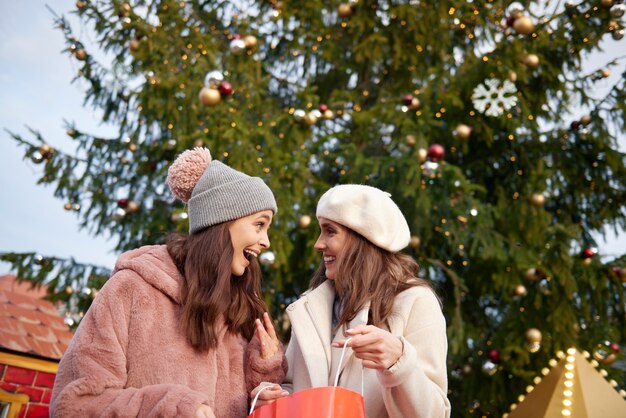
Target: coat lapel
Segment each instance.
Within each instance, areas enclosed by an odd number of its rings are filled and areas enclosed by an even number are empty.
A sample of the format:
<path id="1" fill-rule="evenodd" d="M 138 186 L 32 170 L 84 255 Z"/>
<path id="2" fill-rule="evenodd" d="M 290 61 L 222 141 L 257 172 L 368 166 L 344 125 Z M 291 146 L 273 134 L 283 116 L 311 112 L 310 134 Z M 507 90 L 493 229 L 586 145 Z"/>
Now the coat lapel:
<path id="1" fill-rule="evenodd" d="M 341 358 L 342 348 L 337 348 L 331 347 L 331 365 L 328 384 L 333 386 L 334 384 L 337 372 L 342 373 L 347 364 L 351 361 L 354 353 L 352 349 L 347 348 L 340 366 L 339 362 Z M 370 303 L 368 301 L 366 304 L 349 323 L 348 326 L 344 325 L 339 329 L 333 341 L 346 340 L 345 331 L 347 330 L 363 324 L 367 324 Z"/>
<path id="2" fill-rule="evenodd" d="M 287 312 L 300 347 L 313 387 L 326 386 L 331 363 L 331 332 L 332 308 L 335 292 L 332 284 L 327 281 L 308 293 L 288 308 Z M 326 363 L 320 364 L 320 358 L 324 358 Z"/>

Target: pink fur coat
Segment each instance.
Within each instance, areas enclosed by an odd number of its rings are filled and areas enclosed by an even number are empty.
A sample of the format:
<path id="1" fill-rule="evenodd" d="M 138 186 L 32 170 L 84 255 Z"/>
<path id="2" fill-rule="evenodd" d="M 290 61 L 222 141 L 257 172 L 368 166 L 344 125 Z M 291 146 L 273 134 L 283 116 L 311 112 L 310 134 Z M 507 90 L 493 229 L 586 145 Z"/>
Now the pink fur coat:
<path id="1" fill-rule="evenodd" d="M 247 416 L 249 391 L 262 381 L 280 382 L 285 375 L 286 365 L 282 348 L 273 358 L 263 360 L 260 356 L 260 342 L 256 336 L 249 342 L 242 336 L 228 333 L 225 326 L 220 330 L 221 339 L 217 348 L 206 353 L 198 353 L 188 343 L 179 326 L 181 276 L 164 246 L 147 246 L 123 254 L 118 260 L 114 273 L 99 293 L 80 325 L 60 364 L 52 395 L 51 410 L 52 417 L 192 417 L 201 403 L 211 407 L 216 418 L 242 418 Z"/>

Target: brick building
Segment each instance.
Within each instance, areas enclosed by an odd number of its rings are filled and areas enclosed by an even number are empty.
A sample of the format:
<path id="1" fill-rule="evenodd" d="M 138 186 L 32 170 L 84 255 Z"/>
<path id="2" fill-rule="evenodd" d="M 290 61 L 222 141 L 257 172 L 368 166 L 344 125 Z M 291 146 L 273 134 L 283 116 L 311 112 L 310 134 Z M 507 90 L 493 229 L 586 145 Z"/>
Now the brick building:
<path id="1" fill-rule="evenodd" d="M 17 282 L 14 275 L 0 276 L 0 417 L 13 418 L 40 418 L 49 416 L 49 406 L 52 389 L 59 361 L 73 336 L 62 317 L 51 302 L 42 299 L 46 292 L 44 288 L 32 289 L 29 284 Z"/>

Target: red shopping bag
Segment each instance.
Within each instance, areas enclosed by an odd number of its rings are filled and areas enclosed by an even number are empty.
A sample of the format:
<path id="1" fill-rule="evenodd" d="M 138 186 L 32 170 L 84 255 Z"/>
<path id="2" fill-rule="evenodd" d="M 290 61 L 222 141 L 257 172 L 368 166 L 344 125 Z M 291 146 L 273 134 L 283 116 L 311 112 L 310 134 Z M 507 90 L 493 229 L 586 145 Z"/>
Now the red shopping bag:
<path id="1" fill-rule="evenodd" d="M 356 392 L 337 386 L 327 386 L 301 390 L 291 395 L 281 398 L 270 404 L 257 408 L 248 418 L 365 418 L 363 395 Z"/>
<path id="2" fill-rule="evenodd" d="M 340 368 L 338 368 L 334 386 L 327 386 L 301 390 L 290 395 L 276 400 L 270 404 L 254 409 L 259 395 L 263 390 L 273 385 L 269 385 L 260 390 L 252 403 L 251 412 L 248 418 L 365 418 L 364 401 L 362 394 L 338 386 Z M 348 338 L 345 342 L 339 362 L 340 366 L 343 361 L 348 341 L 352 338 Z"/>

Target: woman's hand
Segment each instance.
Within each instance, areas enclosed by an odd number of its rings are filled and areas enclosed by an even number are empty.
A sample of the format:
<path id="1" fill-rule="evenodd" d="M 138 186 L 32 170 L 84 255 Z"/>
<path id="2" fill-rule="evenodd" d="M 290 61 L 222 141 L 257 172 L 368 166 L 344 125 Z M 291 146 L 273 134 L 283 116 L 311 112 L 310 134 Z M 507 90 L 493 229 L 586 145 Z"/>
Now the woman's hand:
<path id="1" fill-rule="evenodd" d="M 208 406 L 204 404 L 201 404 L 195 412 L 194 414 L 194 418 L 215 418 L 215 416 L 211 408 L 211 407 Z"/>
<path id="2" fill-rule="evenodd" d="M 263 323 L 258 317 L 255 321 L 256 329 L 256 333 L 259 339 L 261 346 L 261 355 L 262 359 L 270 358 L 276 354 L 280 346 L 280 342 L 276 334 L 271 320 L 268 313 L 266 311 L 263 315 Z"/>
<path id="3" fill-rule="evenodd" d="M 259 396 L 255 405 L 255 409 L 261 406 L 273 403 L 277 399 L 289 395 L 289 392 L 283 389 L 280 385 L 267 382 L 261 382 L 250 394 L 250 401 L 252 402 L 260 390 L 266 387 L 269 387 L 263 390 Z"/>
<path id="4" fill-rule="evenodd" d="M 348 341 L 347 346 L 352 348 L 356 357 L 362 360 L 364 367 L 379 370 L 385 370 L 395 364 L 401 356 L 403 352 L 403 342 L 399 338 L 384 330 L 372 325 L 360 325 L 352 329 L 346 330 L 346 335 L 353 338 Z M 344 346 L 345 340 L 340 341 L 335 341 L 331 346 L 340 348 Z"/>

